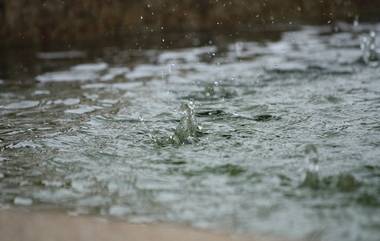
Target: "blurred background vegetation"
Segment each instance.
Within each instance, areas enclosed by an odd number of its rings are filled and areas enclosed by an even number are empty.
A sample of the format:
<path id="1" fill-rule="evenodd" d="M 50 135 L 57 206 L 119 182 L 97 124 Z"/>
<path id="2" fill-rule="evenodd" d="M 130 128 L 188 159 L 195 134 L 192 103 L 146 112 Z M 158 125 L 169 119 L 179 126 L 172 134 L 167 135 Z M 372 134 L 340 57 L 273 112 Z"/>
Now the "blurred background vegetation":
<path id="1" fill-rule="evenodd" d="M 239 32 L 259 30 L 265 28 L 284 26 L 295 26 L 301 24 L 333 24 L 338 21 L 354 21 L 355 17 L 362 21 L 380 21 L 380 1 L 374 0 L 183 0 L 177 1 L 171 0 L 0 0 L 0 45 L 35 45 L 58 44 L 70 44 L 82 41 L 95 41 L 99 39 L 108 39 L 125 38 L 129 36 L 163 34 L 177 32 L 220 32 L 231 34 Z"/>

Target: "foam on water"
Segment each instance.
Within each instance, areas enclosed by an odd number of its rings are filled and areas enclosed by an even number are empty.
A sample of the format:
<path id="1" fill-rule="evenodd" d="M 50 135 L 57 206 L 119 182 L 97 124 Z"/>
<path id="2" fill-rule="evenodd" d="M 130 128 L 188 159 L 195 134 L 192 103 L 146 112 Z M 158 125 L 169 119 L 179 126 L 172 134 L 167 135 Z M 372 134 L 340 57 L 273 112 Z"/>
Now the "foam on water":
<path id="1" fill-rule="evenodd" d="M 40 82 L 61 82 L 84 81 L 92 81 L 96 80 L 101 76 L 101 72 L 106 70 L 108 65 L 105 63 L 95 63 L 91 64 L 83 64 L 74 66 L 69 70 L 65 71 L 61 71 L 51 72 L 40 75 L 36 77 L 36 80 Z M 114 70 L 109 70 L 112 71 Z"/>

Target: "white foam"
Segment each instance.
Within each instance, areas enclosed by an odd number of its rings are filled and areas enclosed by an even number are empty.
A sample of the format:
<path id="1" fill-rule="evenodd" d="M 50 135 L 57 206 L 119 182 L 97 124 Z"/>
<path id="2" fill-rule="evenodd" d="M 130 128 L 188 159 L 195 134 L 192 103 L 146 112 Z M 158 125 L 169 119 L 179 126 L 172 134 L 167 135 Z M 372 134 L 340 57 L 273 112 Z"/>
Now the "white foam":
<path id="1" fill-rule="evenodd" d="M 180 62 L 191 63 L 200 61 L 200 55 L 209 53 L 210 54 L 215 52 L 217 47 L 213 46 L 208 46 L 206 47 L 186 49 L 185 49 L 170 51 L 166 51 L 160 54 L 158 58 L 158 62 L 163 64 L 175 62 Z"/>
<path id="2" fill-rule="evenodd" d="M 114 78 L 119 76 L 124 75 L 130 71 L 128 68 L 124 67 L 113 67 L 115 68 L 110 68 L 106 74 L 102 76 L 101 76 L 100 80 L 103 81 L 110 81 L 114 79 Z"/>
<path id="3" fill-rule="evenodd" d="M 76 114 L 83 114 L 92 112 L 96 110 L 101 109 L 101 107 L 97 106 L 92 106 L 82 105 L 78 108 L 74 109 L 69 109 L 65 111 L 65 113 Z"/>
<path id="4" fill-rule="evenodd" d="M 28 198 L 20 197 L 16 197 L 14 200 L 14 204 L 19 205 L 25 206 L 29 206 L 32 205 L 33 201 L 32 199 Z"/>
<path id="5" fill-rule="evenodd" d="M 83 64 L 72 67 L 70 70 L 64 71 L 51 72 L 40 75 L 36 77 L 36 80 L 40 82 L 60 82 L 83 81 L 88 81 L 95 80 L 99 79 L 100 74 L 99 72 L 106 70 L 108 66 L 106 63 L 97 63 L 93 64 Z"/>

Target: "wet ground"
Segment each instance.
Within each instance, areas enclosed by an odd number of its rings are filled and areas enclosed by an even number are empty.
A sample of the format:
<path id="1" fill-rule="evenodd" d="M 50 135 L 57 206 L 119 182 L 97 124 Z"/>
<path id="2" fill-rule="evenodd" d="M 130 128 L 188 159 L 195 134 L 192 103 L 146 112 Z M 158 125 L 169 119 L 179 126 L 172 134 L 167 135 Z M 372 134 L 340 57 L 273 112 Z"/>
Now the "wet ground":
<path id="1" fill-rule="evenodd" d="M 252 237 L 246 237 L 228 234 L 221 232 L 205 230 L 199 230 L 179 225 L 155 224 L 133 224 L 123 221 L 95 216 L 72 216 L 57 212 L 43 212 L 45 211 L 33 212 L 19 208 L 15 210 L 0 210 L 0 241 L 48 241 L 52 240 L 59 241 L 101 241 L 105 240 L 116 241 L 153 241 L 157 240 L 176 241 L 180 236 L 182 241 L 198 241 L 202 240 L 213 241 L 287 241 L 284 239 L 276 239 L 258 236 Z"/>
<path id="2" fill-rule="evenodd" d="M 32 71 L 21 66 L 18 61 L 3 61 L 0 86 L 0 202 L 2 206 L 28 206 L 45 209 L 62 209 L 71 214 L 91 214 L 124 218 L 131 222 L 174 222 L 199 227 L 247 234 L 254 233 L 278 235 L 289 238 L 304 238 L 312 240 L 377 240 L 380 235 L 380 74 L 375 36 L 369 32 L 380 30 L 380 25 L 356 25 L 334 33 L 324 27 L 304 27 L 299 30 L 279 33 L 279 39 L 222 42 L 208 41 L 204 46 L 175 49 L 140 49 L 106 48 L 101 51 L 37 52 L 33 58 Z"/>

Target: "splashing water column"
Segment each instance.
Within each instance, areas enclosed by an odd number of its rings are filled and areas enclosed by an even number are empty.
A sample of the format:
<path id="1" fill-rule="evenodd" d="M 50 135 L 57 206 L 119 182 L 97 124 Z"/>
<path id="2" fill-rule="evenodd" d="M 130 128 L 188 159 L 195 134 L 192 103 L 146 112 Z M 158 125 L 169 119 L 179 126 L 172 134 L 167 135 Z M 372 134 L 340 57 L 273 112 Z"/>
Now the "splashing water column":
<path id="1" fill-rule="evenodd" d="M 318 166 L 319 160 L 319 156 L 318 151 L 316 146 L 312 144 L 308 144 L 307 146 L 306 144 L 304 151 L 306 159 L 307 165 L 305 176 L 303 180 L 303 182 L 301 186 L 308 187 L 315 189 L 319 188 L 319 164 Z"/>
<path id="2" fill-rule="evenodd" d="M 371 31 L 368 37 L 364 37 L 361 42 L 362 58 L 364 62 L 364 63 L 372 67 L 377 67 L 379 63 L 378 64 L 379 58 L 379 53 L 377 52 L 376 39 L 376 32 L 372 31 Z"/>
<path id="3" fill-rule="evenodd" d="M 182 117 L 179 124 L 176 128 L 174 134 L 170 138 L 174 143 L 175 144 L 179 144 L 192 143 L 196 141 L 196 138 L 201 128 L 197 121 L 195 117 L 194 110 L 194 103 L 190 101 L 181 105 Z"/>

